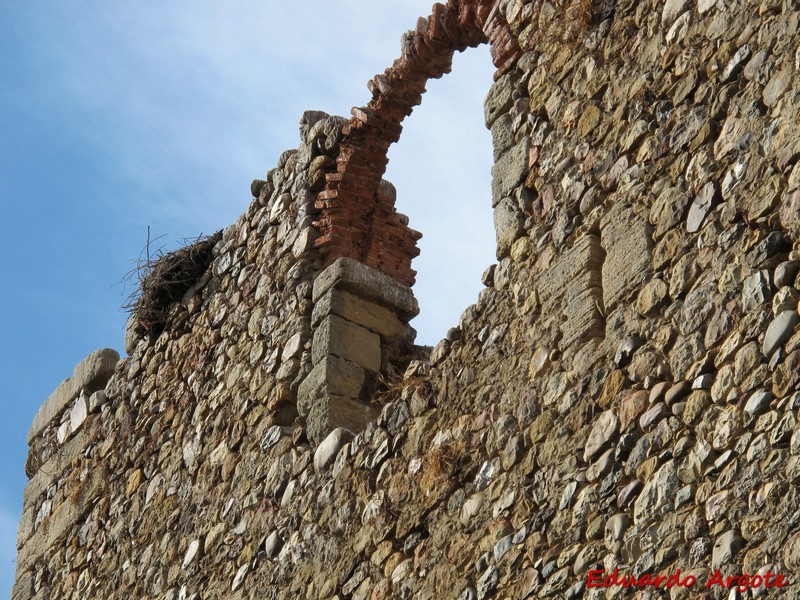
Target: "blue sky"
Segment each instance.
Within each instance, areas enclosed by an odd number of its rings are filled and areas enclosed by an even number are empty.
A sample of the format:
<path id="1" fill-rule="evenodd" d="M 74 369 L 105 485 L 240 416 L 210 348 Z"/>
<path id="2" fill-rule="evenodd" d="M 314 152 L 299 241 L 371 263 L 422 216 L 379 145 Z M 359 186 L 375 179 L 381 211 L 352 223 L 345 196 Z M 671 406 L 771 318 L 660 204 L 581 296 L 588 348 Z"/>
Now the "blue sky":
<path id="1" fill-rule="evenodd" d="M 0 256 L 0 275 L 5 293 L 0 294 L 0 377 L 4 384 L 0 435 L 0 596 L 10 593 L 17 522 L 20 514 L 28 427 L 39 405 L 88 353 L 101 346 L 122 350 L 125 313 L 119 309 L 132 289 L 122 282 L 145 245 L 148 229 L 169 250 L 185 239 L 212 232 L 233 222 L 250 202 L 249 181 L 264 176 L 283 150 L 298 146 L 298 123 L 303 110 L 318 109 L 343 116 L 369 100 L 366 82 L 398 57 L 400 35 L 430 10 L 431 0 L 255 1 L 207 2 L 85 0 L 0 0 Z M 411 226 L 423 232 L 415 291 L 423 312 L 413 323 L 419 332 L 418 343 L 434 344 L 478 295 L 481 272 L 495 260 L 490 197 L 491 141 L 483 122 L 482 102 L 491 82 L 492 66 L 485 46 L 456 56 L 453 73 L 430 83 L 422 105 L 406 122 L 402 139 L 391 151 L 386 177 L 398 187 L 398 209 L 409 215 Z"/>

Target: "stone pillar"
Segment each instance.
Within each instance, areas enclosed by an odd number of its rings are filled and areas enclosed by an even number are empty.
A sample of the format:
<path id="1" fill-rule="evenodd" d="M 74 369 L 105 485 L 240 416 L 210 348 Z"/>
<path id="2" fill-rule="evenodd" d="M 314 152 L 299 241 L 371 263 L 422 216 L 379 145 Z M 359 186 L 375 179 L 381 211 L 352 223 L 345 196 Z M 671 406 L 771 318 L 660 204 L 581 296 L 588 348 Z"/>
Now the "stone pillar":
<path id="1" fill-rule="evenodd" d="M 115 350 L 102 349 L 94 352 L 76 366 L 72 376 L 63 381 L 37 411 L 28 435 L 29 453 L 26 468 L 29 478 L 23 497 L 23 514 L 18 528 L 16 570 L 16 578 L 12 593 L 11 600 L 26 600 L 50 597 L 47 589 L 38 589 L 35 564 L 92 508 L 92 500 L 105 483 L 103 473 L 91 473 L 79 479 L 68 493 L 61 489 L 67 473 L 71 471 L 74 460 L 81 456 L 91 441 L 91 436 L 86 432 L 88 423 L 107 401 L 103 389 L 114 373 L 119 357 Z"/>
<path id="2" fill-rule="evenodd" d="M 300 415 L 306 418 L 309 438 L 317 444 L 335 427 L 343 427 L 356 432 L 364 429 L 369 421 L 378 416 L 379 408 L 372 403 L 381 376 L 386 377 L 394 369 L 402 369 L 412 346 L 415 332 L 407 322 L 420 311 L 410 288 L 379 271 L 350 258 L 340 258 L 318 275 L 313 287 L 312 340 L 312 370 L 298 388 L 298 408 Z"/>

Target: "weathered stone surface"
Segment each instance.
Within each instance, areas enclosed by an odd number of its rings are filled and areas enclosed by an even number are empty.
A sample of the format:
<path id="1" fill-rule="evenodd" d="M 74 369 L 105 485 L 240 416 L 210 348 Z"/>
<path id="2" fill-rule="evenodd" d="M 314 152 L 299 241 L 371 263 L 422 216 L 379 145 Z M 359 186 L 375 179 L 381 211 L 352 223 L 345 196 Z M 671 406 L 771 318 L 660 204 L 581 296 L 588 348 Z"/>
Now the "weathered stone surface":
<path id="1" fill-rule="evenodd" d="M 43 464 L 36 467 L 35 473 L 28 482 L 23 493 L 23 505 L 28 506 L 32 505 L 38 497 L 42 495 L 64 472 L 67 467 L 83 452 L 91 440 L 84 431 L 80 431 L 75 435 Z"/>
<path id="2" fill-rule="evenodd" d="M 566 318 L 562 325 L 563 336 L 559 346 L 564 348 L 583 344 L 592 339 L 603 337 L 603 319 L 600 310 L 600 291 L 597 282 L 597 273 L 593 272 L 583 276 L 570 287 L 566 296 L 564 314 Z"/>
<path id="3" fill-rule="evenodd" d="M 677 319 L 679 332 L 683 335 L 689 335 L 704 328 L 708 322 L 714 308 L 714 304 L 715 296 L 714 291 L 711 287 L 697 286 L 687 294 Z"/>
<path id="4" fill-rule="evenodd" d="M 774 106 L 783 95 L 789 86 L 791 81 L 791 72 L 784 70 L 774 74 L 765 87 L 763 93 L 763 102 L 768 106 Z"/>
<path id="5" fill-rule="evenodd" d="M 601 266 L 604 253 L 601 248 L 597 236 L 587 235 L 578 239 L 573 246 L 560 257 L 539 281 L 538 290 L 543 305 L 548 309 L 553 308 L 552 303 L 556 302 L 565 294 L 569 284 L 585 272 L 599 271 Z"/>
<path id="6" fill-rule="evenodd" d="M 651 520 L 670 508 L 678 483 L 674 461 L 668 461 L 651 476 L 642 489 L 634 504 L 634 520 L 637 524 Z"/>
<path id="7" fill-rule="evenodd" d="M 794 190 L 786 195 L 783 200 L 780 213 L 780 221 L 783 226 L 795 235 L 800 234 L 800 190 Z"/>
<path id="8" fill-rule="evenodd" d="M 556 314 L 563 315 L 560 326 L 565 343 L 582 341 L 602 335 L 604 326 L 599 310 L 602 301 L 601 292 L 601 271 L 604 254 L 597 236 L 585 235 L 576 240 L 574 245 L 555 261 L 552 267 L 543 273 L 536 283 L 544 313 L 549 315 Z"/>
<path id="9" fill-rule="evenodd" d="M 36 514 L 34 510 L 35 506 L 29 506 L 23 513 L 18 528 L 16 542 L 16 547 L 18 551 L 27 541 L 32 535 L 34 531 Z"/>
<path id="10" fill-rule="evenodd" d="M 672 25 L 678 15 L 679 15 L 687 8 L 688 0 L 667 0 L 664 6 L 661 17 L 662 27 L 668 27 Z"/>
<path id="11" fill-rule="evenodd" d="M 608 550 L 618 549 L 624 533 L 630 527 L 632 521 L 627 513 L 617 513 L 607 521 L 605 529 L 605 545 Z"/>
<path id="12" fill-rule="evenodd" d="M 776 268 L 774 274 L 774 283 L 777 288 L 793 285 L 796 277 L 800 268 L 800 261 L 791 260 L 780 263 Z"/>
<path id="13" fill-rule="evenodd" d="M 332 288 L 315 302 L 312 317 L 312 326 L 317 326 L 327 315 L 337 315 L 351 322 L 366 328 L 386 338 L 395 338 L 404 335 L 407 329 L 394 312 L 382 305 L 366 300 L 346 291 Z"/>
<path id="14" fill-rule="evenodd" d="M 395 309 L 405 318 L 411 318 L 419 313 L 419 307 L 410 289 L 382 273 L 350 258 L 340 258 L 318 275 L 314 282 L 313 293 L 313 299 L 316 303 L 327 291 L 333 287 L 351 292 L 361 298 L 373 300 L 380 304 Z"/>
<path id="15" fill-rule="evenodd" d="M 602 284 L 603 300 L 606 311 L 611 311 L 621 301 L 651 277 L 651 260 L 650 253 L 653 246 L 652 235 L 645 221 L 630 210 L 621 205 L 616 205 L 603 219 L 601 238 L 606 255 L 602 270 Z"/>
<path id="16" fill-rule="evenodd" d="M 738 48 L 730 60 L 725 66 L 721 73 L 721 80 L 727 82 L 735 78 L 735 76 L 739 74 L 743 68 L 745 63 L 751 55 L 751 50 L 749 44 L 744 44 Z"/>
<path id="17" fill-rule="evenodd" d="M 619 426 L 619 421 L 614 411 L 606 411 L 599 416 L 593 427 L 586 444 L 584 451 L 584 460 L 588 461 L 594 457 L 612 438 L 617 433 Z"/>
<path id="18" fill-rule="evenodd" d="M 644 288 L 640 292 L 637 301 L 637 308 L 641 314 L 646 315 L 651 312 L 662 304 L 668 296 L 669 288 L 667 284 L 662 279 L 654 279 L 645 284 Z"/>
<path id="19" fill-rule="evenodd" d="M 308 437 L 316 444 L 329 432 L 335 428 L 342 427 L 352 431 L 361 431 L 365 429 L 368 423 L 377 419 L 380 413 L 379 409 L 360 400 L 337 396 L 328 396 L 325 400 L 316 402 L 311 408 L 307 418 Z"/>
<path id="20" fill-rule="evenodd" d="M 491 87 L 484 101 L 485 121 L 487 128 L 491 128 L 496 119 L 508 111 L 512 103 L 513 79 L 509 74 L 498 79 Z"/>
<path id="21" fill-rule="evenodd" d="M 784 310 L 772 321 L 766 331 L 762 348 L 762 353 L 769 358 L 792 334 L 800 319 L 796 310 Z"/>
<path id="22" fill-rule="evenodd" d="M 11 600 L 27 600 L 35 597 L 34 588 L 34 573 L 31 571 L 28 571 L 18 574 L 13 586 L 11 594 Z"/>
<path id="23" fill-rule="evenodd" d="M 653 204 L 649 217 L 649 223 L 655 227 L 655 235 L 658 239 L 683 220 L 690 201 L 690 195 L 685 192 L 679 187 L 669 187 L 662 191 Z"/>
<path id="24" fill-rule="evenodd" d="M 116 351 L 109 349 L 96 350 L 75 367 L 72 377 L 63 381 L 36 413 L 28 435 L 28 444 L 57 416 L 77 397 L 82 389 L 89 394 L 104 386 L 113 373 L 120 356 Z"/>
<path id="25" fill-rule="evenodd" d="M 284 346 L 281 356 L 281 361 L 287 361 L 297 356 L 302 348 L 303 336 L 302 332 L 297 332 L 290 338 Z"/>
<path id="26" fill-rule="evenodd" d="M 721 568 L 729 564 L 731 560 L 744 545 L 744 541 L 736 530 L 729 530 L 724 533 L 715 541 L 713 549 L 711 564 L 712 568 L 717 569 Z"/>
<path id="27" fill-rule="evenodd" d="M 745 311 L 752 311 L 762 306 L 771 296 L 769 271 L 762 270 L 748 277 L 743 283 L 742 296 L 742 305 Z"/>
<path id="28" fill-rule="evenodd" d="M 124 346 L 125 352 L 129 355 L 134 353 L 137 345 L 142 338 L 142 337 L 137 330 L 137 321 L 134 317 L 130 317 L 126 323 L 125 329 Z"/>
<path id="29" fill-rule="evenodd" d="M 512 119 L 510 115 L 504 114 L 495 121 L 491 126 L 491 130 L 494 153 L 494 160 L 496 160 L 507 150 L 514 144 L 514 138 L 512 130 Z"/>
<path id="30" fill-rule="evenodd" d="M 639 420 L 639 426 L 644 431 L 651 431 L 655 426 L 668 412 L 668 406 L 664 403 L 657 403 L 643 413 Z"/>
<path id="31" fill-rule="evenodd" d="M 800 533 L 793 535 L 786 543 L 783 549 L 783 557 L 784 562 L 790 569 L 795 570 L 800 568 Z"/>
<path id="32" fill-rule="evenodd" d="M 504 198 L 508 197 L 515 188 L 524 181 L 528 171 L 527 161 L 531 145 L 529 138 L 525 138 L 504 153 L 492 167 L 492 205 L 497 206 Z"/>
<path id="33" fill-rule="evenodd" d="M 342 427 L 339 427 L 330 432 L 319 445 L 314 454 L 314 466 L 317 471 L 321 471 L 330 465 L 342 447 L 353 439 L 354 435 L 352 432 Z"/>
<path id="34" fill-rule="evenodd" d="M 88 396 L 84 393 L 82 393 L 75 401 L 69 415 L 70 428 L 71 432 L 75 432 L 82 426 L 88 415 L 89 410 L 88 401 Z"/>
<path id="35" fill-rule="evenodd" d="M 317 401 L 321 401 L 331 395 L 342 396 L 353 398 L 359 398 L 365 379 L 365 373 L 363 368 L 345 359 L 332 355 L 326 355 L 316 364 L 312 370 L 301 383 L 298 390 L 298 410 L 301 416 L 306 416 Z"/>
<path id="36" fill-rule="evenodd" d="M 360 326 L 334 315 L 329 315 L 323 319 L 314 331 L 312 347 L 312 359 L 315 364 L 321 363 L 325 356 L 332 355 L 353 363 L 367 370 L 375 372 L 380 371 L 381 357 L 380 339 L 378 335 Z"/>
<path id="37" fill-rule="evenodd" d="M 90 501 L 102 488 L 104 481 L 101 473 L 95 473 L 90 475 L 74 489 L 70 497 L 65 499 L 52 510 L 47 520 L 47 526 L 40 527 L 19 551 L 17 558 L 17 573 L 24 573 L 30 568 L 42 549 L 50 547 L 65 535 L 91 507 Z"/>
<path id="38" fill-rule="evenodd" d="M 202 540 L 196 539 L 191 541 L 184 556 L 182 567 L 184 569 L 190 565 L 198 555 L 201 550 L 202 546 Z"/>
<path id="39" fill-rule="evenodd" d="M 647 408 L 648 402 L 648 395 L 646 391 L 640 390 L 629 395 L 621 402 L 620 411 L 620 430 L 625 431 L 630 423 L 636 420 L 641 413 Z"/>
<path id="40" fill-rule="evenodd" d="M 494 222 L 497 245 L 497 258 L 501 259 L 509 254 L 511 247 L 514 242 L 523 232 L 523 227 L 524 219 L 516 204 L 509 197 L 500 201 L 494 209 Z"/>
<path id="41" fill-rule="evenodd" d="M 708 182 L 695 197 L 690 206 L 687 219 L 687 232 L 692 233 L 699 231 L 709 211 L 719 196 L 718 186 L 713 182 Z"/>
<path id="42" fill-rule="evenodd" d="M 241 588 L 249 571 L 250 567 L 248 564 L 244 564 L 236 572 L 231 584 L 231 591 L 236 591 Z"/>

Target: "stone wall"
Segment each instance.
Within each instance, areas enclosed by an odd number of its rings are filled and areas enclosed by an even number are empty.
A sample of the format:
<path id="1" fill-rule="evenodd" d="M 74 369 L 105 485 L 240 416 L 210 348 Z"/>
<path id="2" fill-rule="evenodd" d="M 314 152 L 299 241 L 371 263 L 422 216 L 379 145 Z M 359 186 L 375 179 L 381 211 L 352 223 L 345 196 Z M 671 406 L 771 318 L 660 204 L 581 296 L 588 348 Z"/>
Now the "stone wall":
<path id="1" fill-rule="evenodd" d="M 265 180 L 253 182 L 253 205 L 221 238 L 207 273 L 174 305 L 163 333 L 129 337 L 127 359 L 105 350 L 90 356 L 44 405 L 33 424 L 14 599 L 45 598 L 615 598 L 632 594 L 618 586 L 594 587 L 597 577 L 661 575 L 695 578 L 695 585 L 639 589 L 633 597 L 737 597 L 712 577 L 779 574 L 787 587 L 745 592 L 745 596 L 800 597 L 800 414 L 800 244 L 800 102 L 799 5 L 789 0 L 727 3 L 710 1 L 454 1 L 438 6 L 405 37 L 398 62 L 371 83 L 372 101 L 347 120 L 309 111 L 301 123 L 301 147 L 283 155 Z M 414 232 L 394 209 L 394 189 L 381 179 L 388 149 L 430 78 L 447 72 L 453 51 L 490 42 L 498 76 L 486 98 L 484 116 L 494 141 L 493 193 L 498 263 L 487 269 L 479 298 L 431 352 L 412 346 Z"/>

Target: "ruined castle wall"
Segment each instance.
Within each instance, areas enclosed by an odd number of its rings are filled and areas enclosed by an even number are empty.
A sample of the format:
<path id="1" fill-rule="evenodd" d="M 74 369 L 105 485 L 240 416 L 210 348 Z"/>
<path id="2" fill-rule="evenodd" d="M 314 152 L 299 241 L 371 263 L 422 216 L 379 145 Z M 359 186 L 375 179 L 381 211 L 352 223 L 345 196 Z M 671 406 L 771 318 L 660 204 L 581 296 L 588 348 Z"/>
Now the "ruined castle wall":
<path id="1" fill-rule="evenodd" d="M 28 482 L 18 540 L 17 580 L 13 598 L 115 597 L 129 586 L 142 590 L 162 586 L 169 560 L 161 549 L 168 512 L 193 502 L 201 514 L 219 513 L 230 495 L 205 489 L 217 477 L 229 482 L 237 471 L 255 482 L 268 471 L 280 479 L 279 471 L 260 458 L 264 449 L 288 434 L 305 435 L 292 429 L 299 409 L 305 418 L 310 408 L 297 401 L 301 382 L 315 373 L 314 366 L 328 355 L 311 355 L 312 336 L 329 320 L 364 332 L 376 346 L 359 350 L 369 369 L 340 358 L 337 365 L 361 373 L 359 382 L 347 381 L 356 400 L 377 390 L 377 380 L 391 371 L 396 349 L 414 336 L 406 323 L 417 310 L 413 297 L 406 298 L 405 312 L 399 312 L 400 298 L 364 298 L 364 286 L 347 289 L 349 281 L 331 280 L 313 312 L 314 282 L 324 263 L 316 248 L 315 199 L 335 158 L 345 119 L 310 110 L 302 116 L 300 148 L 283 153 L 265 179 L 252 182 L 253 201 L 246 213 L 223 233 L 213 249 L 211 262 L 198 281 L 188 283 L 180 301 L 169 305 L 165 324 L 145 323 L 135 311 L 128 328 L 124 361 L 114 350 L 99 351 L 84 360 L 41 407 L 29 432 Z M 322 428 L 343 425 L 359 430 L 375 412 L 367 402 L 357 402 L 343 421 L 318 413 L 313 420 Z M 317 396 L 329 381 L 305 387 Z M 72 569 L 73 564 L 92 566 L 90 571 Z M 348 400 L 346 392 L 337 389 L 339 402 Z M 379 273 L 368 284 L 384 284 Z M 385 317 L 387 301 L 395 310 Z"/>
<path id="2" fill-rule="evenodd" d="M 800 6 L 788 0 L 732 3 L 708 1 L 513 2 L 448 4 L 416 31 L 431 32 L 459 6 L 478 44 L 475 22 L 493 47 L 498 76 L 486 98 L 485 119 L 494 139 L 493 197 L 498 263 L 484 274 L 485 289 L 428 357 L 413 354 L 408 319 L 416 312 L 403 257 L 369 263 L 369 245 L 357 247 L 336 231 L 370 226 L 368 209 L 356 219 L 349 194 L 320 196 L 347 179 L 326 176 L 365 150 L 343 129 L 341 120 L 306 116 L 300 150 L 285 154 L 266 182 L 255 182 L 252 206 L 218 243 L 204 284 L 175 305 L 163 333 L 131 338 L 128 357 L 118 362 L 110 351 L 89 358 L 45 405 L 33 428 L 14 598 L 355 598 L 622 597 L 623 589 L 587 587 L 590 571 L 693 576 L 696 585 L 656 591 L 657 596 L 728 598 L 729 590 L 704 584 L 717 568 L 724 575 L 779 573 L 789 584 L 772 597 L 800 597 L 799 511 L 800 301 L 800 140 L 797 36 Z M 398 249 L 409 250 L 405 220 L 394 213 L 391 187 L 384 184 L 361 199 L 379 206 L 398 232 Z"/>

